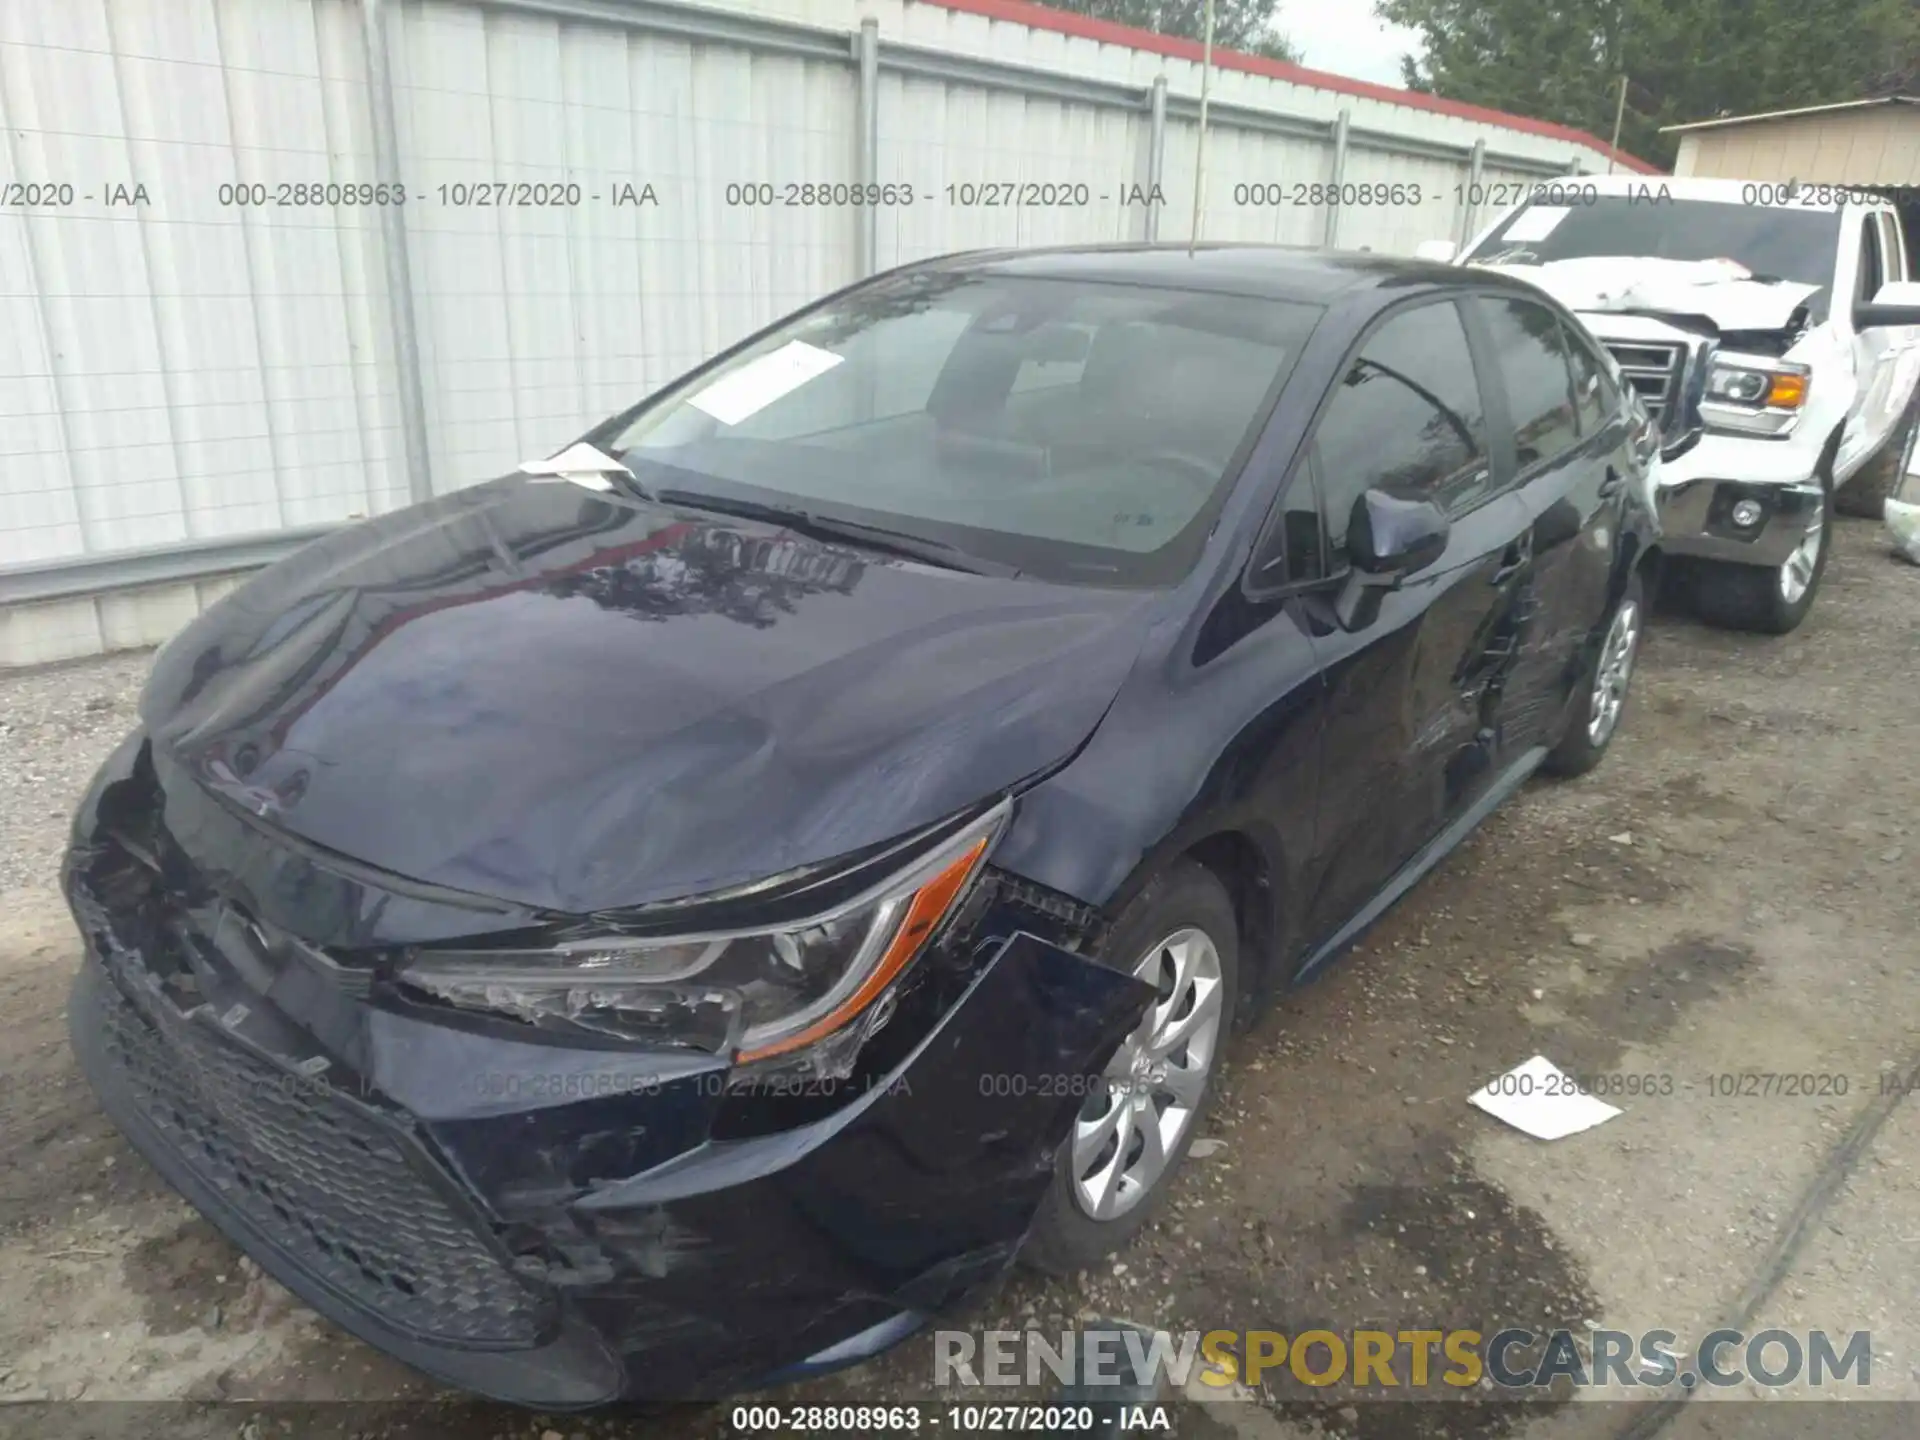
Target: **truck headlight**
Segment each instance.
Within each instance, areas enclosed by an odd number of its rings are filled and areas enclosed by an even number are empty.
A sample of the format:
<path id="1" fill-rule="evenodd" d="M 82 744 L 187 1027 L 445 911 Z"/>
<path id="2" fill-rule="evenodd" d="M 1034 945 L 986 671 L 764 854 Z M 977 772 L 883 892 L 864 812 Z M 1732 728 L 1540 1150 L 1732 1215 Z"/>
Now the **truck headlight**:
<path id="1" fill-rule="evenodd" d="M 736 1064 L 794 1052 L 846 1031 L 863 1036 L 881 1010 L 875 1005 L 954 907 L 1004 824 L 1009 808 L 1003 804 L 887 881 L 832 911 L 774 929 L 643 938 L 619 936 L 567 942 L 544 949 L 423 949 L 412 953 L 394 977 L 402 987 L 455 1007 L 513 1018 L 543 1029 L 590 1033 L 638 1042 L 735 1053 Z"/>
<path id="2" fill-rule="evenodd" d="M 1768 436 L 1787 435 L 1797 423 L 1810 391 L 1811 371 L 1807 365 L 1764 357 L 1718 356 L 1710 366 L 1700 407 L 1701 417 L 1709 429 Z"/>

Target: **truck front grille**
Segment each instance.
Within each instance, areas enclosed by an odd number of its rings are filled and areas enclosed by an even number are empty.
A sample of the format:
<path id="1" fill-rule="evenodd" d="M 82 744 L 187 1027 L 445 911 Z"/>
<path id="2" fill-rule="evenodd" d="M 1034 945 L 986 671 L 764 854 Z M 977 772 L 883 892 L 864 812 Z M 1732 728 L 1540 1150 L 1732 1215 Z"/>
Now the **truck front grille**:
<path id="1" fill-rule="evenodd" d="M 1682 344 L 1651 341 L 1632 342 L 1609 340 L 1604 343 L 1618 365 L 1627 383 L 1640 396 L 1649 412 L 1664 431 L 1670 429 L 1686 366 L 1687 350 Z"/>

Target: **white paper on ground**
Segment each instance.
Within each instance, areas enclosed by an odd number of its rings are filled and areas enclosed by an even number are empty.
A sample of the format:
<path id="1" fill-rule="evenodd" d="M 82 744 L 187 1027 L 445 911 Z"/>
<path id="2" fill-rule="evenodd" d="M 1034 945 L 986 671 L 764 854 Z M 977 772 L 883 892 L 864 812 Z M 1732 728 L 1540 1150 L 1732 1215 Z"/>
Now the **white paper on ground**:
<path id="1" fill-rule="evenodd" d="M 1624 1112 L 1579 1090 L 1576 1082 L 1542 1055 L 1536 1055 L 1469 1096 L 1469 1103 L 1536 1138 L 1552 1141 L 1596 1126 Z"/>
<path id="2" fill-rule="evenodd" d="M 727 425 L 735 425 L 781 397 L 844 361 L 842 356 L 795 339 L 719 379 L 688 398 L 687 403 Z"/>
<path id="3" fill-rule="evenodd" d="M 1499 244 L 1531 242 L 1544 239 L 1570 214 L 1570 207 L 1541 206 L 1536 204 L 1529 207 L 1514 219 L 1499 240 Z"/>
<path id="4" fill-rule="evenodd" d="M 1916 565 L 1920 565 L 1920 503 L 1908 503 L 1889 498 L 1884 504 L 1884 518 L 1898 555 Z"/>
<path id="5" fill-rule="evenodd" d="M 524 462 L 518 467 L 522 473 L 541 481 L 567 481 L 593 490 L 606 491 L 614 488 L 607 476 L 614 474 L 633 474 L 624 464 L 587 443 L 579 442 L 553 456 Z"/>

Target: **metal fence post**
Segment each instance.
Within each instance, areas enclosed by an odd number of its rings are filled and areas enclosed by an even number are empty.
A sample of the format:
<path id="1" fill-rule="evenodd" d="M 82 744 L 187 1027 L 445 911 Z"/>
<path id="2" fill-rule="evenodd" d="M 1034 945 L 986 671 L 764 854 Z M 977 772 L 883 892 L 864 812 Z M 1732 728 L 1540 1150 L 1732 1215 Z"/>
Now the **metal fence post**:
<path id="1" fill-rule="evenodd" d="M 1474 143 L 1469 158 L 1468 175 L 1464 192 L 1456 239 L 1456 249 L 1463 252 L 1474 234 L 1474 222 L 1477 212 L 1484 168 L 1486 147 L 1484 139 L 1477 139 Z"/>
<path id="2" fill-rule="evenodd" d="M 417 503 L 434 495 L 408 248 L 404 204 L 377 205 L 387 290 L 389 326 L 397 373 L 398 395 L 409 495 Z M 392 186 L 403 186 L 389 63 L 384 0 L 360 0 L 368 89 L 370 126 L 377 182 Z"/>
<path id="3" fill-rule="evenodd" d="M 1155 77 L 1149 97 L 1150 124 L 1148 152 L 1148 202 L 1145 207 L 1143 239 L 1148 243 L 1157 242 L 1159 233 L 1160 204 L 1151 198 L 1164 180 L 1164 154 L 1166 134 L 1167 80 L 1164 74 Z"/>
<path id="4" fill-rule="evenodd" d="M 862 19 L 854 45 L 858 65 L 857 130 L 857 181 L 864 187 L 878 184 L 879 80 L 878 18 L 869 15 Z M 877 270 L 878 204 L 869 204 L 856 210 L 856 268 L 861 278 L 871 275 Z"/>
<path id="5" fill-rule="evenodd" d="M 1332 129 L 1333 150 L 1330 180 L 1330 194 L 1324 226 L 1323 244 L 1330 249 L 1337 246 L 1341 212 L 1340 197 L 1347 157 L 1350 111 L 1343 107 L 1338 113 Z"/>

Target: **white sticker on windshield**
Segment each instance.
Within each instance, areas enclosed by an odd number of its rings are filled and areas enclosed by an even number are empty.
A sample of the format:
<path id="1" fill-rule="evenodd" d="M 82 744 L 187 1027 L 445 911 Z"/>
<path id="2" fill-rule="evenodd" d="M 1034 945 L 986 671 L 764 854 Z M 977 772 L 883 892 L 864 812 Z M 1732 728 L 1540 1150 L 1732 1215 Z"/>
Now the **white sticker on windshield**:
<path id="1" fill-rule="evenodd" d="M 1500 243 L 1522 243 L 1545 239 L 1570 212 L 1570 207 L 1560 207 L 1532 205 L 1516 216 L 1500 239 Z"/>
<path id="2" fill-rule="evenodd" d="M 727 425 L 735 425 L 819 375 L 842 363 L 842 356 L 795 339 L 776 350 L 755 359 L 689 397 L 687 403 Z"/>

